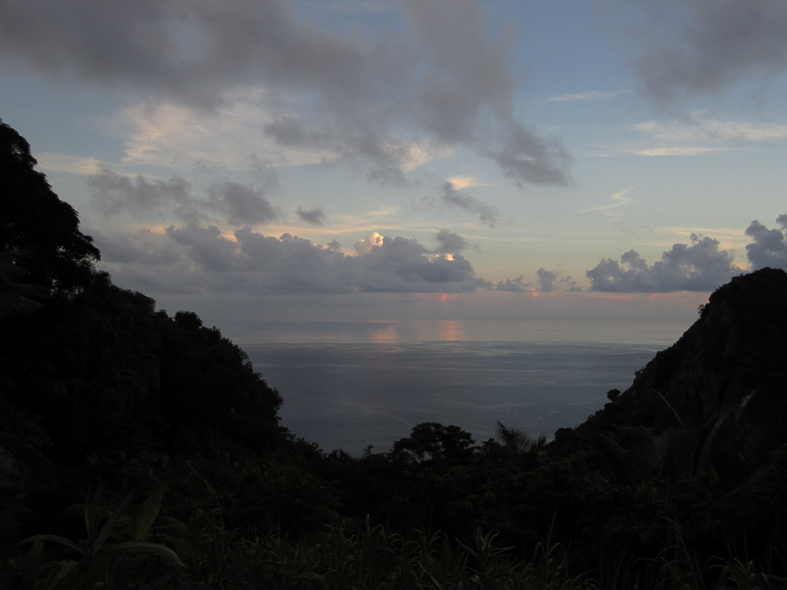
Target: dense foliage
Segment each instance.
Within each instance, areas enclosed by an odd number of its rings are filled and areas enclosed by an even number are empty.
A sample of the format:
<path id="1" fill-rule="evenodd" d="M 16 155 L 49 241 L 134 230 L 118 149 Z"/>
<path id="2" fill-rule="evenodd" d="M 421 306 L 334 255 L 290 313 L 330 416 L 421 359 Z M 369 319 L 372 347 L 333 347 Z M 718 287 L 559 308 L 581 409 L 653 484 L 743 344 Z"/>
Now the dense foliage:
<path id="1" fill-rule="evenodd" d="M 277 413 L 283 398 L 266 384 L 241 349 L 189 311 L 168 315 L 142 294 L 118 288 L 91 264 L 100 254 L 79 230 L 77 214 L 51 191 L 22 138 L 7 125 L 0 126 L 0 468 L 0 587 L 340 587 L 412 588 L 784 587 L 787 535 L 780 526 L 787 514 L 787 406 L 786 273 L 768 269 L 737 278 L 714 293 L 697 323 L 676 343 L 639 371 L 627 392 L 610 392 L 610 403 L 578 428 L 559 430 L 551 444 L 499 423 L 496 439 L 478 442 L 460 428 L 436 423 L 419 424 L 389 449 L 356 457 L 338 450 L 328 454 L 280 426 Z"/>
<path id="2" fill-rule="evenodd" d="M 31 154 L 28 142 L 15 130 L 0 120 L 0 252 L 12 253 L 15 259 L 22 259 L 27 282 L 66 290 L 78 288 L 90 273 L 90 263 L 99 259 L 100 253 L 92 243 L 92 239 L 78 231 L 78 215 L 72 207 L 58 198 L 51 188 L 43 174 L 35 170 L 36 161 Z"/>

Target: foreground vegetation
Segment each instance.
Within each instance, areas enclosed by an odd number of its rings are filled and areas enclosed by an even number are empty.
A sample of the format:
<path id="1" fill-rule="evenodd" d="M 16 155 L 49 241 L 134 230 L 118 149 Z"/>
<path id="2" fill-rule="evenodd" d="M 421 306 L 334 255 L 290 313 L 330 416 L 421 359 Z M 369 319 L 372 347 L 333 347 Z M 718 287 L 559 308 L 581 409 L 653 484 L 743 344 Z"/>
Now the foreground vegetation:
<path id="1" fill-rule="evenodd" d="M 76 541 L 52 535 L 36 535 L 22 542 L 29 550 L 4 563 L 0 571 L 1 587 L 70 588 L 269 588 L 488 589 L 558 589 L 643 588 L 664 589 L 693 588 L 785 588 L 787 580 L 762 571 L 753 561 L 711 559 L 702 564 L 686 548 L 677 530 L 675 538 L 656 556 L 633 565 L 622 555 L 611 569 L 572 574 L 566 547 L 546 539 L 526 555 L 499 543 L 496 534 L 478 531 L 466 542 L 439 532 L 415 531 L 405 538 L 367 520 L 352 527 L 345 522 L 290 542 L 278 531 L 252 535 L 226 528 L 219 510 L 195 511 L 187 521 L 164 517 L 162 524 L 154 524 L 161 501 L 161 487 L 136 507 L 127 497 L 113 512 L 98 505 L 99 494 L 79 509 L 85 519 L 87 539 Z"/>
<path id="2" fill-rule="evenodd" d="M 92 266 L 101 254 L 78 228 L 78 215 L 52 192 L 20 135 L 0 122 L 0 454 L 0 587 L 7 588 L 630 588 L 787 588 L 787 534 L 782 525 L 787 514 L 787 340 L 787 273 L 768 269 L 737 278 L 714 293 L 694 327 L 639 372 L 627 392 L 609 391 L 610 404 L 577 428 L 559 430 L 550 444 L 500 423 L 496 439 L 478 442 L 458 426 L 421 423 L 389 449 L 353 457 L 341 451 L 327 453 L 281 426 L 277 413 L 284 399 L 257 374 L 243 351 L 191 312 L 165 313 L 147 296 L 119 288 Z"/>

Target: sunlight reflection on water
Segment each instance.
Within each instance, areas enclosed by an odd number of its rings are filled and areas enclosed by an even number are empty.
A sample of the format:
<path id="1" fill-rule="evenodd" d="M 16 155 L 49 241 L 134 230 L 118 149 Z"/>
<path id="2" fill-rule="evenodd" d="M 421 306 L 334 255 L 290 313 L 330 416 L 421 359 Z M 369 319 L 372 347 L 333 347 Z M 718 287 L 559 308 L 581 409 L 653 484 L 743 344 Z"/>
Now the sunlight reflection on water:
<path id="1" fill-rule="evenodd" d="M 669 346 L 679 338 L 687 326 L 683 322 L 577 321 L 476 321 L 454 320 L 415 320 L 409 321 L 343 322 L 270 322 L 245 325 L 234 340 L 242 344 L 255 344 L 261 342 L 321 342 L 326 341 L 349 342 L 443 342 L 466 341 L 501 342 L 588 342 Z"/>
<path id="2" fill-rule="evenodd" d="M 256 338 L 240 343 L 266 381 L 283 396 L 282 423 L 294 433 L 320 445 L 326 452 L 340 447 L 355 455 L 371 444 L 379 451 L 388 449 L 394 441 L 407 436 L 413 425 L 429 421 L 456 424 L 472 433 L 477 443 L 493 436 L 496 421 L 537 434 L 552 436 L 559 427 L 576 426 L 607 402 L 606 393 L 611 388 L 626 389 L 631 383 L 634 371 L 643 367 L 657 352 L 675 342 L 686 326 L 673 324 L 594 322 L 577 323 L 543 322 L 511 323 L 501 322 L 423 321 L 415 322 L 388 322 L 272 324 L 257 327 Z"/>

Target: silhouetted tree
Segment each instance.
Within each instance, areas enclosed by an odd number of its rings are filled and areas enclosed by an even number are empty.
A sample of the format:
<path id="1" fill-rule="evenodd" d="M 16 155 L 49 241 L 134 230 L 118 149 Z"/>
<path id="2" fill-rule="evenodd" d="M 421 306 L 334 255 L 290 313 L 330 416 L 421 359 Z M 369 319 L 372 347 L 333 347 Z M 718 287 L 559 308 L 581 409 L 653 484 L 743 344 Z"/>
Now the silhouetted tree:
<path id="1" fill-rule="evenodd" d="M 543 434 L 535 438 L 521 430 L 507 427 L 498 420 L 496 424 L 496 437 L 510 450 L 516 454 L 525 454 L 537 451 L 545 446 L 547 442 L 547 437 Z"/>
<path id="2" fill-rule="evenodd" d="M 37 162 L 31 154 L 28 142 L 14 129 L 0 120 L 0 251 L 14 253 L 11 263 L 24 268 L 27 275 L 22 282 L 37 284 L 47 288 L 70 290 L 82 287 L 89 279 L 93 262 L 100 258 L 100 252 L 92 243 L 92 238 L 81 233 L 78 228 L 79 222 L 77 212 L 68 204 L 60 200 L 52 190 L 44 174 L 35 170 Z"/>

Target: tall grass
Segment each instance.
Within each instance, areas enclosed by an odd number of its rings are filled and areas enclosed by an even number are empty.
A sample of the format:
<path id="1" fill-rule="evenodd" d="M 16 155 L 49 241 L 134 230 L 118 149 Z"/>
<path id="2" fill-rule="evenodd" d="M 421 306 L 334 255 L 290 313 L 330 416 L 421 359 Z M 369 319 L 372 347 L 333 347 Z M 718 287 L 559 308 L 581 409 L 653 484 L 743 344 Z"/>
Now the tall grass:
<path id="1" fill-rule="evenodd" d="M 237 589 L 267 588 L 309 590 L 344 588 L 354 589 L 521 590 L 680 589 L 766 589 L 787 588 L 787 580 L 764 571 L 752 561 L 712 559 L 703 564 L 689 552 L 677 529 L 674 539 L 656 556 L 634 566 L 622 558 L 607 572 L 581 573 L 569 572 L 569 549 L 547 538 L 528 556 L 498 542 L 496 533 L 477 530 L 472 540 L 459 540 L 437 531 L 414 531 L 408 538 L 368 522 L 338 524 L 294 542 L 274 530 L 263 534 L 227 529 L 219 511 L 196 512 L 186 521 L 158 517 L 160 490 L 138 504 L 126 497 L 113 511 L 100 507 L 98 494 L 80 508 L 84 514 L 86 533 L 82 540 L 39 534 L 20 545 L 16 554 L 0 563 L 0 588 L 110 588 Z"/>

